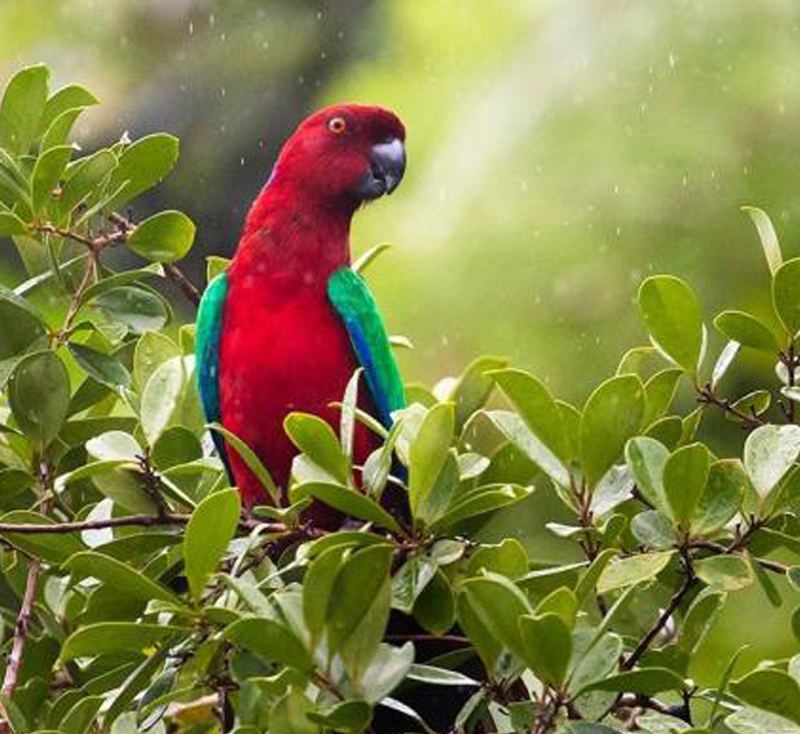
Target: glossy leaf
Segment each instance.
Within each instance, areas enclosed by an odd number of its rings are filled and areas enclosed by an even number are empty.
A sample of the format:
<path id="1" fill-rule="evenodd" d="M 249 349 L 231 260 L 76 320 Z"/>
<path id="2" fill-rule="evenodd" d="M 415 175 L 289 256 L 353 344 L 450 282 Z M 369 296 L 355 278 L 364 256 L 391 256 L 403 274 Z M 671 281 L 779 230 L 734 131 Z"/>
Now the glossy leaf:
<path id="1" fill-rule="evenodd" d="M 729 339 L 737 342 L 744 346 L 774 354 L 778 351 L 779 347 L 776 337 L 770 329 L 754 316 L 742 311 L 723 311 L 714 320 L 714 326 Z"/>
<path id="2" fill-rule="evenodd" d="M 236 530 L 241 507 L 238 492 L 235 488 L 211 494 L 196 507 L 186 528 L 183 545 L 185 572 L 194 600 L 198 602 L 209 577 L 216 570 Z"/>
<path id="3" fill-rule="evenodd" d="M 42 449 L 47 446 L 58 433 L 68 414 L 70 398 L 70 380 L 64 364 L 54 352 L 47 351 L 32 354 L 24 358 L 16 365 L 9 384 L 8 399 L 15 418 L 21 430 Z"/>
<path id="4" fill-rule="evenodd" d="M 16 73 L 6 86 L 0 106 L 0 146 L 11 152 L 19 154 L 27 153 L 39 131 L 47 98 L 49 71 L 44 65 L 37 65 L 24 68 Z"/>
<path id="5" fill-rule="evenodd" d="M 773 276 L 772 289 L 773 306 L 781 322 L 790 336 L 794 337 L 800 330 L 800 257 L 787 261 L 780 266 Z"/>
<path id="6" fill-rule="evenodd" d="M 163 211 L 148 218 L 139 223 L 131 236 L 127 239 L 127 244 L 135 253 L 148 260 L 157 262 L 170 263 L 181 259 L 187 255 L 193 244 L 195 235 L 195 225 L 189 217 L 178 211 Z"/>
<path id="7" fill-rule="evenodd" d="M 671 360 L 691 374 L 697 373 L 703 346 L 703 326 L 699 303 L 691 288 L 683 281 L 672 276 L 660 275 L 647 278 L 641 285 L 638 297 L 639 307 L 643 315 L 649 332 L 654 342 Z"/>
<path id="8" fill-rule="evenodd" d="M 610 379 L 599 386 L 589 397 L 583 412 L 580 437 L 583 470 L 588 486 L 593 487 L 622 455 L 626 442 L 640 430 L 644 413 L 645 403 L 643 387 L 638 377 L 631 375 L 622 375 Z"/>

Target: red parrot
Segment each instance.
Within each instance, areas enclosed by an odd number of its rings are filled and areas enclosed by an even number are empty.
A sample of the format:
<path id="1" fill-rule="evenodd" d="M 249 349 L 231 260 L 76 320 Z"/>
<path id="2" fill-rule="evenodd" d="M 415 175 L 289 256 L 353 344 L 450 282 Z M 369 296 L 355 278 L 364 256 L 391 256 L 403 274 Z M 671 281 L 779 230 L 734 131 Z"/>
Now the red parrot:
<path id="1" fill-rule="evenodd" d="M 342 105 L 325 108 L 304 120 L 284 145 L 268 181 L 251 207 L 234 257 L 228 269 L 209 284 L 199 308 L 196 337 L 197 378 L 201 401 L 208 422 L 219 422 L 255 450 L 277 484 L 286 490 L 296 450 L 282 428 L 287 414 L 295 410 L 317 414 L 336 426 L 339 415 L 329 404 L 342 399 L 348 380 L 361 365 L 369 393 L 362 392 L 361 406 L 387 426 L 391 424 L 391 412 L 405 406 L 403 388 L 379 312 L 362 278 L 350 269 L 350 218 L 365 203 L 391 193 L 401 181 L 406 165 L 404 126 L 395 114 L 381 107 Z M 212 434 L 247 507 L 270 501 L 264 488 L 235 450 L 227 451 L 221 436 Z M 373 434 L 358 424 L 353 445 L 354 463 L 361 464 L 376 446 Z"/>

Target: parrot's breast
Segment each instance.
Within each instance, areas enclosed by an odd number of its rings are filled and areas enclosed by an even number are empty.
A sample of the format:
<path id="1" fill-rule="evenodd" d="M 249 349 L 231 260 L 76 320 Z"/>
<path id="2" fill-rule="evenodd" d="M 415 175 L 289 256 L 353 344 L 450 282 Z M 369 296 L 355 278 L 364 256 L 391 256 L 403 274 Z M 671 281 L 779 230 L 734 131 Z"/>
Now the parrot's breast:
<path id="1" fill-rule="evenodd" d="M 292 461 L 297 452 L 283 430 L 285 416 L 294 410 L 312 413 L 327 419 L 338 435 L 339 409 L 329 407 L 332 402 L 341 401 L 348 382 L 358 365 L 344 326 L 328 300 L 324 281 L 301 282 L 295 277 L 262 274 L 239 277 L 233 272 L 225 306 L 220 351 L 220 405 L 223 425 L 247 443 L 267 467 L 276 483 L 285 489 L 289 479 Z M 234 450 L 228 449 L 234 476 L 246 506 L 269 502 L 264 490 Z M 367 430 L 358 426 L 354 443 L 354 462 L 362 464 L 376 443 Z M 362 408 L 366 400 L 366 388 L 362 386 Z"/>

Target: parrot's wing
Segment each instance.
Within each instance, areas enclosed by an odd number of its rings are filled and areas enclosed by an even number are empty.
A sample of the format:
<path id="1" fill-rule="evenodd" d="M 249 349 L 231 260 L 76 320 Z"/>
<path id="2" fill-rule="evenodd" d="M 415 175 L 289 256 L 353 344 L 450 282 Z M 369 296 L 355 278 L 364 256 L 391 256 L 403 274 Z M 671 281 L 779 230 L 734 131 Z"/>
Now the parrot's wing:
<path id="1" fill-rule="evenodd" d="M 401 379 L 377 305 L 362 277 L 349 268 L 343 268 L 332 274 L 327 285 L 328 297 L 344 323 L 359 362 L 364 370 L 366 381 L 379 413 L 378 418 L 387 429 L 392 423 L 391 413 L 406 406 L 405 395 Z"/>
<path id="2" fill-rule="evenodd" d="M 200 302 L 195 330 L 195 374 L 201 404 L 207 423 L 221 422 L 221 413 L 219 387 L 220 362 L 220 349 L 223 321 L 223 315 L 228 286 L 228 277 L 226 273 L 220 273 L 208 285 Z M 230 475 L 230 471 L 224 439 L 217 432 L 211 431 L 212 437 L 219 453 Z"/>

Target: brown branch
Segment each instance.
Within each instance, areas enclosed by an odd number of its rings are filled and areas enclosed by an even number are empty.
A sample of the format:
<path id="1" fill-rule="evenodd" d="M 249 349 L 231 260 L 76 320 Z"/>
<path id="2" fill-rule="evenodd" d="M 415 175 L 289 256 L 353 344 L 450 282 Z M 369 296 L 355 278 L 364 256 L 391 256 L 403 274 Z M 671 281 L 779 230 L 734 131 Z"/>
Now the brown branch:
<path id="1" fill-rule="evenodd" d="M 40 560 L 36 559 L 31 561 L 28 571 L 24 595 L 16 621 L 12 648 L 7 661 L 2 688 L 0 694 L 6 700 L 10 700 L 16 687 L 27 641 L 34 603 L 42 568 Z M 0 733 L 5 734 L 12 732 L 7 714 L 0 723 Z"/>
<path id="2" fill-rule="evenodd" d="M 764 425 L 765 422 L 754 413 L 749 415 L 735 408 L 728 398 L 721 398 L 715 394 L 709 382 L 702 389 L 698 388 L 697 402 L 703 405 L 712 405 L 721 409 L 725 412 L 741 421 L 744 428 L 752 428 Z"/>
<path id="3" fill-rule="evenodd" d="M 201 295 L 198 289 L 194 285 L 174 263 L 164 264 L 165 271 L 168 277 L 181 291 L 186 298 L 196 307 L 198 307 L 201 299 Z"/>
<path id="4" fill-rule="evenodd" d="M 630 655 L 620 665 L 621 670 L 630 670 L 647 650 L 653 641 L 666 625 L 681 603 L 686 595 L 692 588 L 695 582 L 695 576 L 690 562 L 684 555 L 684 564 L 686 577 L 681 587 L 674 595 L 655 623 Z"/>
<path id="5" fill-rule="evenodd" d="M 191 515 L 166 514 L 161 516 L 157 515 L 134 515 L 104 519 L 48 524 L 23 523 L 19 524 L 9 523 L 0 523 L 0 533 L 23 534 L 64 534 L 89 530 L 129 526 L 149 527 L 163 525 L 186 525 L 190 519 Z M 241 518 L 239 522 L 239 529 L 245 532 L 250 532 L 257 527 L 263 527 L 268 532 L 285 532 L 288 528 L 282 523 L 263 523 L 250 518 Z"/>

